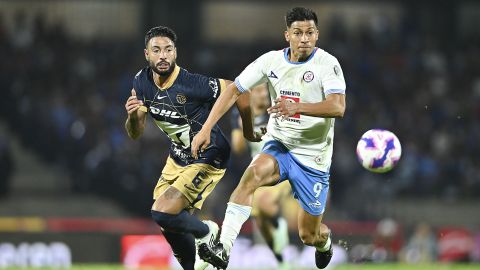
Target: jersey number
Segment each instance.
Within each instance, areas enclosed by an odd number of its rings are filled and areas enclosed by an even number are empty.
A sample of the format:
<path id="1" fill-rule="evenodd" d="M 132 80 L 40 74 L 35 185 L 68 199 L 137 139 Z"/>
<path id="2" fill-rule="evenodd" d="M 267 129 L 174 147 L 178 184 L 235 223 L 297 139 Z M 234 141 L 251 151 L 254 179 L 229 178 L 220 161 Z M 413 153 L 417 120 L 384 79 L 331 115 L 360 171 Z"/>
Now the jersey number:
<path id="1" fill-rule="evenodd" d="M 313 190 L 315 194 L 316 199 L 318 197 L 319 197 L 322 190 L 322 185 L 321 183 L 317 183 L 313 186 Z"/>

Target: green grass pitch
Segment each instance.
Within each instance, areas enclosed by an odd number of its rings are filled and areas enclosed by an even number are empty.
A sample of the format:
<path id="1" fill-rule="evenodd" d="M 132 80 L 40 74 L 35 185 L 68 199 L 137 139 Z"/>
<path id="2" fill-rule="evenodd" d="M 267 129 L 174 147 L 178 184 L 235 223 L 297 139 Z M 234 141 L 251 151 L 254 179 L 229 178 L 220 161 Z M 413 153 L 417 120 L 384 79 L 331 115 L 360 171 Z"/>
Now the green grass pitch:
<path id="1" fill-rule="evenodd" d="M 480 264 L 443 264 L 421 265 L 392 264 L 391 264 L 348 264 L 344 265 L 341 265 L 334 268 L 336 270 L 476 270 L 480 269 Z M 68 269 L 72 270 L 130 270 L 119 265 L 93 264 L 86 264 L 84 265 L 75 265 Z M 0 268 L 7 270 L 50 270 L 53 268 Z M 162 269 L 156 268 L 143 268 L 140 270 L 171 270 L 167 268 Z M 294 269 L 297 270 L 312 270 L 316 268 L 305 268 L 303 269 Z M 247 269 L 230 269 L 233 270 L 249 270 Z M 259 270 L 274 270 L 272 269 L 256 269 Z"/>

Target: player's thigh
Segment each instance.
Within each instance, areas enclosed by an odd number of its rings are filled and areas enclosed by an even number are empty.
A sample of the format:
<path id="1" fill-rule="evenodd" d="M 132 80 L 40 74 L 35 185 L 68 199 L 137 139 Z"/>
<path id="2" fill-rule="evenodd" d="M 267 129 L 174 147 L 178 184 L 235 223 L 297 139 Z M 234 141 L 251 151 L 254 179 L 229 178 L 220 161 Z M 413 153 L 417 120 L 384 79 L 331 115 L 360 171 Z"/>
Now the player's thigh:
<path id="1" fill-rule="evenodd" d="M 275 184 L 279 181 L 280 177 L 280 173 L 278 164 L 276 158 L 269 154 L 261 153 L 256 155 L 245 171 L 240 181 L 240 185 L 246 185 L 258 187 L 265 186 L 271 186 Z"/>
<path id="2" fill-rule="evenodd" d="M 183 167 L 178 165 L 170 158 L 168 158 L 167 163 L 157 184 L 154 191 L 155 206 L 161 203 L 168 204 L 178 200 L 182 200 L 184 206 L 183 208 L 190 209 L 194 208 L 201 209 L 204 201 L 213 190 L 225 173 L 225 169 L 219 169 L 207 164 L 193 164 Z M 176 197 L 169 193 L 172 189 L 176 190 L 183 196 L 178 196 Z M 172 197 L 171 202 L 169 197 Z"/>

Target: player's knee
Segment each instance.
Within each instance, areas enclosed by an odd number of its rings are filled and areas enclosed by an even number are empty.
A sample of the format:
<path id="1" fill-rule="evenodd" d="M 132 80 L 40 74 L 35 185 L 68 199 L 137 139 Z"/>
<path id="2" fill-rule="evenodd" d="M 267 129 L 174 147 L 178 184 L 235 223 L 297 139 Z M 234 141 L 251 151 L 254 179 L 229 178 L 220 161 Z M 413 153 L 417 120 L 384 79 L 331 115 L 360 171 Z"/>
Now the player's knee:
<path id="1" fill-rule="evenodd" d="M 174 222 L 176 215 L 169 214 L 153 210 L 151 211 L 151 215 L 154 221 L 161 227 L 165 230 L 166 230 L 170 231 L 172 228 L 172 224 L 174 227 Z"/>
<path id="2" fill-rule="evenodd" d="M 266 180 L 267 176 L 265 172 L 266 170 L 262 165 L 258 164 L 253 164 L 249 166 L 247 170 L 248 172 L 246 176 L 246 181 L 249 185 L 254 187 L 258 187 L 262 186 L 264 181 Z"/>
<path id="3" fill-rule="evenodd" d="M 259 186 L 258 183 L 260 179 L 255 174 L 254 170 L 250 168 L 248 169 L 247 169 L 240 182 L 237 188 L 245 192 L 251 192 L 255 191 L 258 186 Z"/>

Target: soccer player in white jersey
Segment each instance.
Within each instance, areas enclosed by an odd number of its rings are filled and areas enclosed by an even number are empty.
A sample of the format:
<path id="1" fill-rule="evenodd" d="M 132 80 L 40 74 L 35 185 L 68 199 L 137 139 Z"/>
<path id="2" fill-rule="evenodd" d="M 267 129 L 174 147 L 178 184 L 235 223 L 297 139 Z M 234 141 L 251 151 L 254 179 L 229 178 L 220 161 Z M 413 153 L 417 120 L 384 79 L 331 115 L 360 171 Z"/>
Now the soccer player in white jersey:
<path id="1" fill-rule="evenodd" d="M 220 96 L 199 133 L 192 140 L 192 153 L 194 157 L 201 151 L 205 151 L 210 143 L 210 132 L 217 122 L 235 102 L 239 96 L 260 83 L 267 83 L 273 104 L 268 110 L 270 114 L 264 146 L 261 153 L 253 159 L 230 198 L 223 223 L 219 242 L 213 245 L 203 244 L 199 246 L 199 254 L 202 259 L 221 269 L 226 269 L 233 243 L 250 214 L 254 191 L 261 186 L 273 185 L 288 179 L 292 187 L 292 191 L 301 208 L 298 215 L 299 236 L 304 244 L 316 247 L 315 258 L 316 266 L 321 269 L 327 267 L 332 255 L 332 244 L 329 228 L 321 222 L 325 209 L 329 187 L 329 172 L 332 158 L 334 125 L 335 118 L 343 116 L 345 109 L 345 92 L 346 86 L 340 65 L 336 58 L 322 49 L 315 47 L 318 38 L 317 15 L 310 9 L 298 7 L 287 12 L 285 38 L 289 45 L 286 49 L 266 53 L 250 64 Z M 244 136 L 250 140 L 256 140 L 262 135 L 254 131 L 251 116 L 242 113 Z"/>

